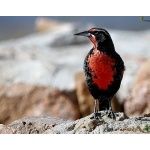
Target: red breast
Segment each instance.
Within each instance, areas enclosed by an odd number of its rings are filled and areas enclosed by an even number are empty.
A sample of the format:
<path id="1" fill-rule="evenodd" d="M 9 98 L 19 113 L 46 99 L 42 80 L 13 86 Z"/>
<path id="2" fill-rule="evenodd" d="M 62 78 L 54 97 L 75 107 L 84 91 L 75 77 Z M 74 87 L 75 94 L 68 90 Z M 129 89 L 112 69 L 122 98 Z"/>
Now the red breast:
<path id="1" fill-rule="evenodd" d="M 113 78 L 116 73 L 116 70 L 114 66 L 115 66 L 115 60 L 113 59 L 109 56 L 104 53 L 99 51 L 100 50 L 94 49 L 94 53 L 91 55 L 89 57 L 87 61 L 88 61 L 89 66 L 88 66 L 92 72 L 91 71 L 92 77 L 92 81 L 97 85 L 99 89 L 107 90 L 109 85 L 114 81 Z"/>

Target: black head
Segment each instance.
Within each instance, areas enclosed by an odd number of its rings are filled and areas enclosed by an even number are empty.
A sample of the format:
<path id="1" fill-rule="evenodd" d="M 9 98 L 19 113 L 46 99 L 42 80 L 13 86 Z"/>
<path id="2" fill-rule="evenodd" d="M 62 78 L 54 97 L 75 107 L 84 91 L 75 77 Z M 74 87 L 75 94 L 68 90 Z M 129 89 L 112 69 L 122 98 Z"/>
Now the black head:
<path id="1" fill-rule="evenodd" d="M 94 35 L 94 39 L 95 38 L 97 42 L 104 42 L 109 39 L 111 38 L 109 34 L 105 29 L 99 28 L 93 28 L 87 31 L 90 33 L 93 37 Z"/>
<path id="2" fill-rule="evenodd" d="M 110 44 L 114 45 L 113 44 L 110 34 L 104 29 L 102 28 L 91 28 L 90 30 L 82 32 L 75 34 L 76 35 L 85 36 L 89 38 L 94 45 L 95 46 L 97 47 L 99 45 L 104 45 L 108 44 L 106 45 Z"/>

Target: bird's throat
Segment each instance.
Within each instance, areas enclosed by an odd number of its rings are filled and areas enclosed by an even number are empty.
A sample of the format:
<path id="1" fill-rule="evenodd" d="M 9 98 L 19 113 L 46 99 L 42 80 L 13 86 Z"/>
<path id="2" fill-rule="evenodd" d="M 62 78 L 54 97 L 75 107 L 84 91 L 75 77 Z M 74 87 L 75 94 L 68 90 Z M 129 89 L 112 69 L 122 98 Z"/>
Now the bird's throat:
<path id="1" fill-rule="evenodd" d="M 94 45 L 94 49 L 97 49 L 97 45 L 98 47 L 97 42 L 94 36 L 89 36 L 91 37 L 88 37 L 93 44 Z"/>

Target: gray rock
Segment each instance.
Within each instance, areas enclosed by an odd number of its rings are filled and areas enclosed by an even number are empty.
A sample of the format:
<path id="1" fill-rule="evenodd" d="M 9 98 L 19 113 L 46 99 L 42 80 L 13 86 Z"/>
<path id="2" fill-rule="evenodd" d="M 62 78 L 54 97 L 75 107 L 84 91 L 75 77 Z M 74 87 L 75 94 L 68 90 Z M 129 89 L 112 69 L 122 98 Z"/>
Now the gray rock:
<path id="1" fill-rule="evenodd" d="M 125 99 L 126 100 L 131 94 L 131 90 L 133 86 L 134 80 L 135 82 L 135 77 L 137 73 L 137 72 L 140 67 L 142 63 L 136 63 L 136 61 L 134 60 L 128 59 L 126 59 L 124 60 L 126 69 L 124 73 L 123 80 L 122 80 L 120 88 L 116 95 L 117 95 L 117 99 L 118 98 L 120 103 L 123 103 Z"/>
<path id="2" fill-rule="evenodd" d="M 0 124 L 0 134 L 13 134 L 17 133 L 16 130 L 6 126 L 7 125 Z"/>
<path id="3" fill-rule="evenodd" d="M 15 133 L 28 133 L 33 134 L 37 133 L 48 134 L 104 134 L 125 133 L 149 133 L 150 131 L 150 117 L 141 117 L 129 118 L 122 113 L 116 113 L 116 120 L 113 120 L 108 117 L 107 118 L 106 111 L 101 111 L 101 118 L 96 120 L 90 118 L 94 115 L 92 114 L 90 115 L 75 121 L 68 121 L 56 118 L 45 116 L 37 117 L 25 118 L 15 121 L 7 126 L 9 127 L 9 128 L 16 131 Z"/>
<path id="4" fill-rule="evenodd" d="M 15 121 L 8 125 L 8 127 L 15 130 L 17 134 L 40 134 L 44 132 L 49 129 L 50 129 L 59 124 L 61 124 L 65 122 L 69 122 L 70 121 L 65 121 L 65 120 L 53 117 L 44 116 L 41 116 L 37 117 L 28 117 L 28 118 L 26 117 Z"/>
<path id="5" fill-rule="evenodd" d="M 0 123 L 4 124 L 8 124 L 16 120 L 24 117 L 37 116 L 44 115 L 48 116 L 48 115 L 68 120 L 75 120 L 80 118 L 81 117 L 80 112 L 78 107 L 78 103 L 74 97 L 75 93 L 75 92 L 66 93 L 54 88 L 52 88 L 41 86 L 37 86 L 25 84 L 17 84 L 19 85 L 5 86 L 0 86 L 0 115 Z"/>
<path id="6" fill-rule="evenodd" d="M 74 36 L 74 34 L 91 28 L 96 25 L 91 24 L 88 24 L 84 26 L 81 24 L 72 24 L 72 28 L 73 27 L 71 31 L 68 33 L 61 34 L 57 37 L 53 39 L 53 40 L 50 44 L 50 46 L 55 47 L 61 47 L 59 48 L 70 46 L 80 45 L 84 45 L 88 43 L 89 43 L 89 39 L 88 41 L 87 39 L 82 37 Z"/>
<path id="7" fill-rule="evenodd" d="M 59 133 L 66 134 L 70 133 L 79 134 L 99 134 L 118 133 L 146 133 L 150 132 L 150 118 L 142 118 L 145 120 L 134 118 L 130 118 L 125 117 L 123 113 L 117 113 L 118 116 L 116 121 L 113 120 L 109 118 L 104 115 L 101 120 L 96 120 L 90 119 L 91 115 L 76 121 L 75 122 L 63 124 L 55 126 L 52 130 L 50 129 L 45 132 L 46 133 Z M 68 128 L 73 130 L 69 131 L 67 130 Z"/>

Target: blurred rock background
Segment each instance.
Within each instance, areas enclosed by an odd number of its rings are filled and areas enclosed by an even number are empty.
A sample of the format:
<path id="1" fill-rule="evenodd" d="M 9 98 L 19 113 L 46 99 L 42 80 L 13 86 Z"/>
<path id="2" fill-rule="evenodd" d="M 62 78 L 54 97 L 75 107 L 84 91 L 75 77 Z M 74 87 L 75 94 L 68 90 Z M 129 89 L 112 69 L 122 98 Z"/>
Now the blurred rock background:
<path id="1" fill-rule="evenodd" d="M 118 111 L 125 112 L 127 116 L 149 116 L 150 112 L 150 43 L 150 23 L 140 21 L 138 17 L 117 17 L 80 17 L 82 18 L 74 17 L 69 18 L 61 17 L 28 17 L 21 17 L 20 22 L 15 21 L 16 17 L 10 17 L 9 21 L 8 23 L 6 17 L 0 17 L 0 98 L 0 123 L 7 124 L 19 118 L 30 116 L 49 115 L 69 120 L 75 120 L 90 114 L 93 110 L 94 100 L 88 91 L 84 80 L 83 67 L 83 62 L 86 55 L 93 45 L 85 38 L 79 37 L 75 37 L 74 33 L 86 30 L 92 27 L 102 27 L 107 29 L 111 35 L 117 51 L 122 57 L 126 65 L 126 69 L 120 89 L 113 99 L 112 104 L 114 111 Z"/>

